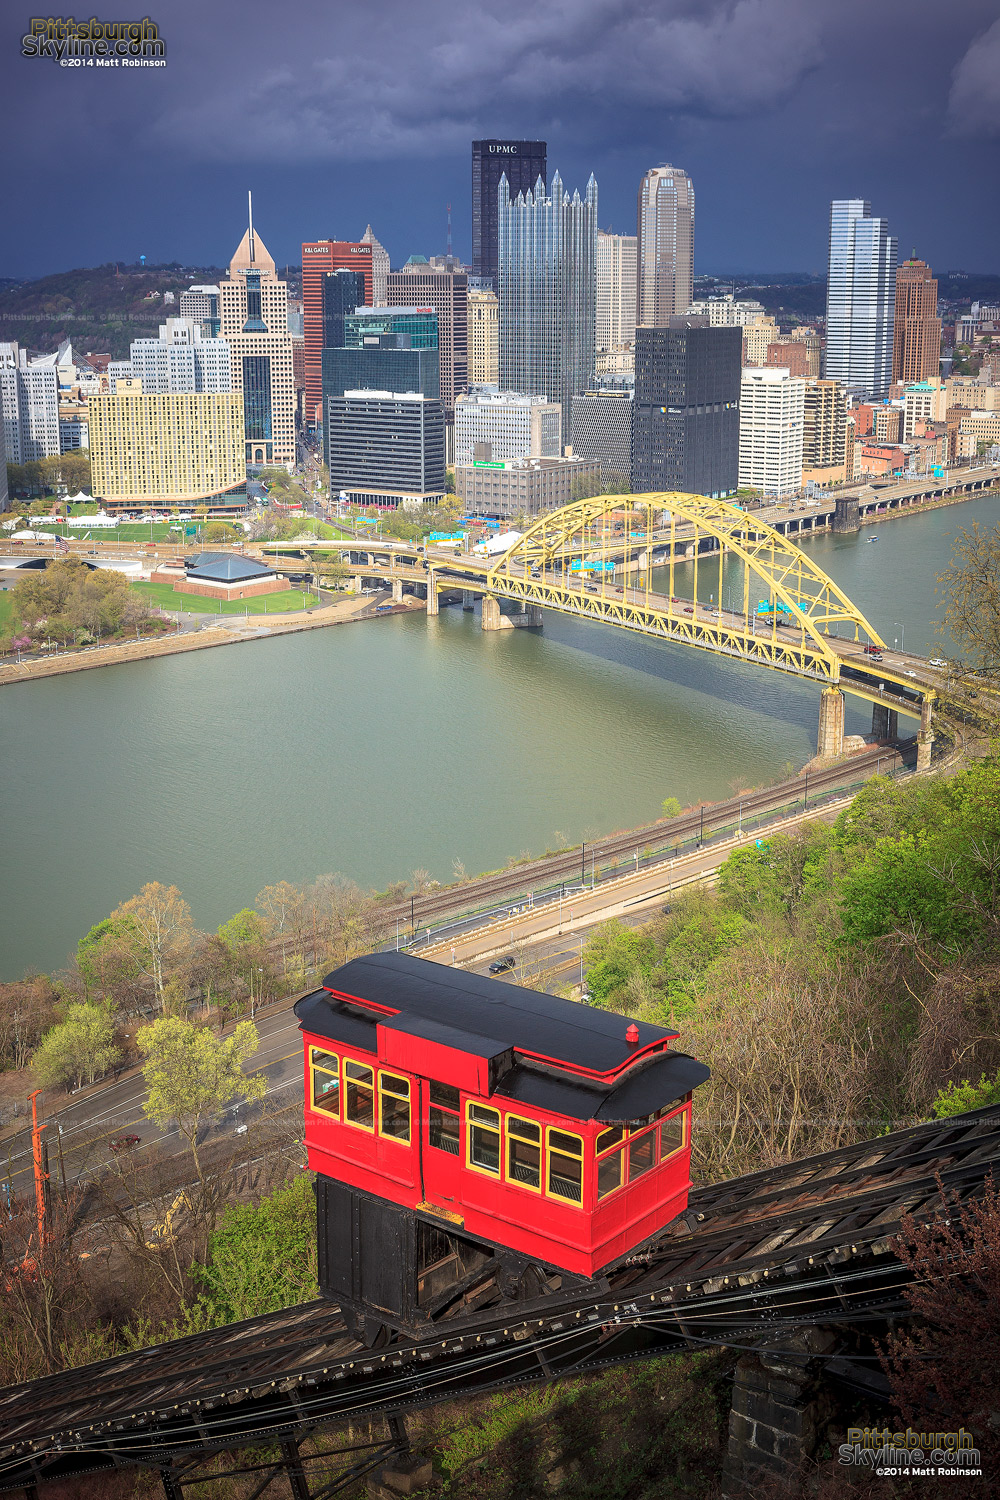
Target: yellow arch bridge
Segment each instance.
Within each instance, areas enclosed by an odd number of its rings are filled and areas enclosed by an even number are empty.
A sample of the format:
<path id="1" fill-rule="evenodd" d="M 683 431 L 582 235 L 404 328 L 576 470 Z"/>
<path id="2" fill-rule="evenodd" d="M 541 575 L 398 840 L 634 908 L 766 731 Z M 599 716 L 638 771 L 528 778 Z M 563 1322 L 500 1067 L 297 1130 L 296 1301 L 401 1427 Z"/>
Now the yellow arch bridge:
<path id="1" fill-rule="evenodd" d="M 599 496 L 581 500 L 543 516 L 499 557 L 452 555 L 431 545 L 428 550 L 428 613 L 437 614 L 440 593 L 462 588 L 467 604 L 481 594 L 484 630 L 541 624 L 541 609 L 552 609 L 814 680 L 823 685 L 818 752 L 835 755 L 843 748 L 844 690 L 874 702 L 873 732 L 894 736 L 897 712 L 920 717 L 918 764 L 930 764 L 932 708 L 939 680 L 930 665 L 888 650 L 877 631 L 833 580 L 790 539 L 739 507 L 699 495 L 669 492 L 634 496 Z M 513 617 L 500 611 L 501 598 L 519 606 Z"/>

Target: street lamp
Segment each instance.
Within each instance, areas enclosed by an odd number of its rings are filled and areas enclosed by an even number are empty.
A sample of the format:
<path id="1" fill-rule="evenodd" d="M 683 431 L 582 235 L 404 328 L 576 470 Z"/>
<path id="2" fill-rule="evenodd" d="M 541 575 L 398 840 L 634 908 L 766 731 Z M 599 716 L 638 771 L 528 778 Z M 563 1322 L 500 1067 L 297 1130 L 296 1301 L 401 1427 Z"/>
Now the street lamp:
<path id="1" fill-rule="evenodd" d="M 904 640 L 905 626 L 900 622 L 893 621 L 893 624 L 899 628 L 900 632 L 899 641 L 901 650 L 905 650 L 904 643 L 903 645 Z"/>

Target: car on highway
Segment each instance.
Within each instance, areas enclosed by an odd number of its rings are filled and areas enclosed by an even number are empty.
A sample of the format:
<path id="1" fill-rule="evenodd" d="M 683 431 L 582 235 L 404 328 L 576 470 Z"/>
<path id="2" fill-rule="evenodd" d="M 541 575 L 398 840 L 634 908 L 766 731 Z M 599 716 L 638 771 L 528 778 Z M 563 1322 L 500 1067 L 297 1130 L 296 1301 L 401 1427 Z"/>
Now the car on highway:
<path id="1" fill-rule="evenodd" d="M 119 1152 L 134 1149 L 140 1142 L 140 1137 L 136 1134 L 130 1134 L 115 1138 L 112 1138 L 109 1142 L 110 1149 L 115 1152 Z"/>
<path id="2" fill-rule="evenodd" d="M 495 974 L 504 973 L 514 968 L 515 964 L 515 958 L 511 955 L 506 955 L 489 964 L 489 974 Z"/>
<path id="3" fill-rule="evenodd" d="M 929 660 L 929 665 L 936 668 L 942 668 L 947 666 L 946 660 L 938 658 L 934 658 Z"/>
<path id="4" fill-rule="evenodd" d="M 875 656 L 881 656 L 881 649 L 879 646 L 872 644 L 866 644 L 863 648 L 864 654 Z"/>

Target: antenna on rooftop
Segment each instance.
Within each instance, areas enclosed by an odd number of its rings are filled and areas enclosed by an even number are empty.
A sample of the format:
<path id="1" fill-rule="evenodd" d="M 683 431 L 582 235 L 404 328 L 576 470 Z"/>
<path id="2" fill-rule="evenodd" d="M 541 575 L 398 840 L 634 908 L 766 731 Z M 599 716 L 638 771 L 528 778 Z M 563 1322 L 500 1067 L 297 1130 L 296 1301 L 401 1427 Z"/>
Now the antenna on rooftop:
<path id="1" fill-rule="evenodd" d="M 251 264 L 255 262 L 255 248 L 252 215 L 252 190 L 248 190 L 248 209 L 249 231 L 249 256 Z"/>
<path id="2" fill-rule="evenodd" d="M 446 254 L 449 261 L 452 256 L 452 206 L 450 202 L 446 204 L 447 216 L 447 233 Z"/>

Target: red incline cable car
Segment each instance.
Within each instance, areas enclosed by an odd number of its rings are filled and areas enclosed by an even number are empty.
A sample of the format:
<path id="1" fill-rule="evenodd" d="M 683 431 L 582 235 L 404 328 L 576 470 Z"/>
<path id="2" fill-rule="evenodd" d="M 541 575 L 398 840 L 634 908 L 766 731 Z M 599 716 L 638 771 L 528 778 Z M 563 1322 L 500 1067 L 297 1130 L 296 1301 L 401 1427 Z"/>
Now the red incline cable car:
<path id="1" fill-rule="evenodd" d="M 295 1003 L 305 1051 L 305 1137 L 310 1168 L 317 1173 L 320 1285 L 325 1294 L 340 1302 L 355 1335 L 374 1343 L 385 1329 L 420 1330 L 447 1302 L 493 1268 L 506 1295 L 532 1295 L 542 1268 L 556 1268 L 570 1278 L 592 1278 L 657 1234 L 686 1207 L 690 1182 L 691 1095 L 710 1073 L 702 1063 L 670 1048 L 676 1032 L 399 953 L 383 953 L 354 960 L 325 977 L 324 987 Z"/>

